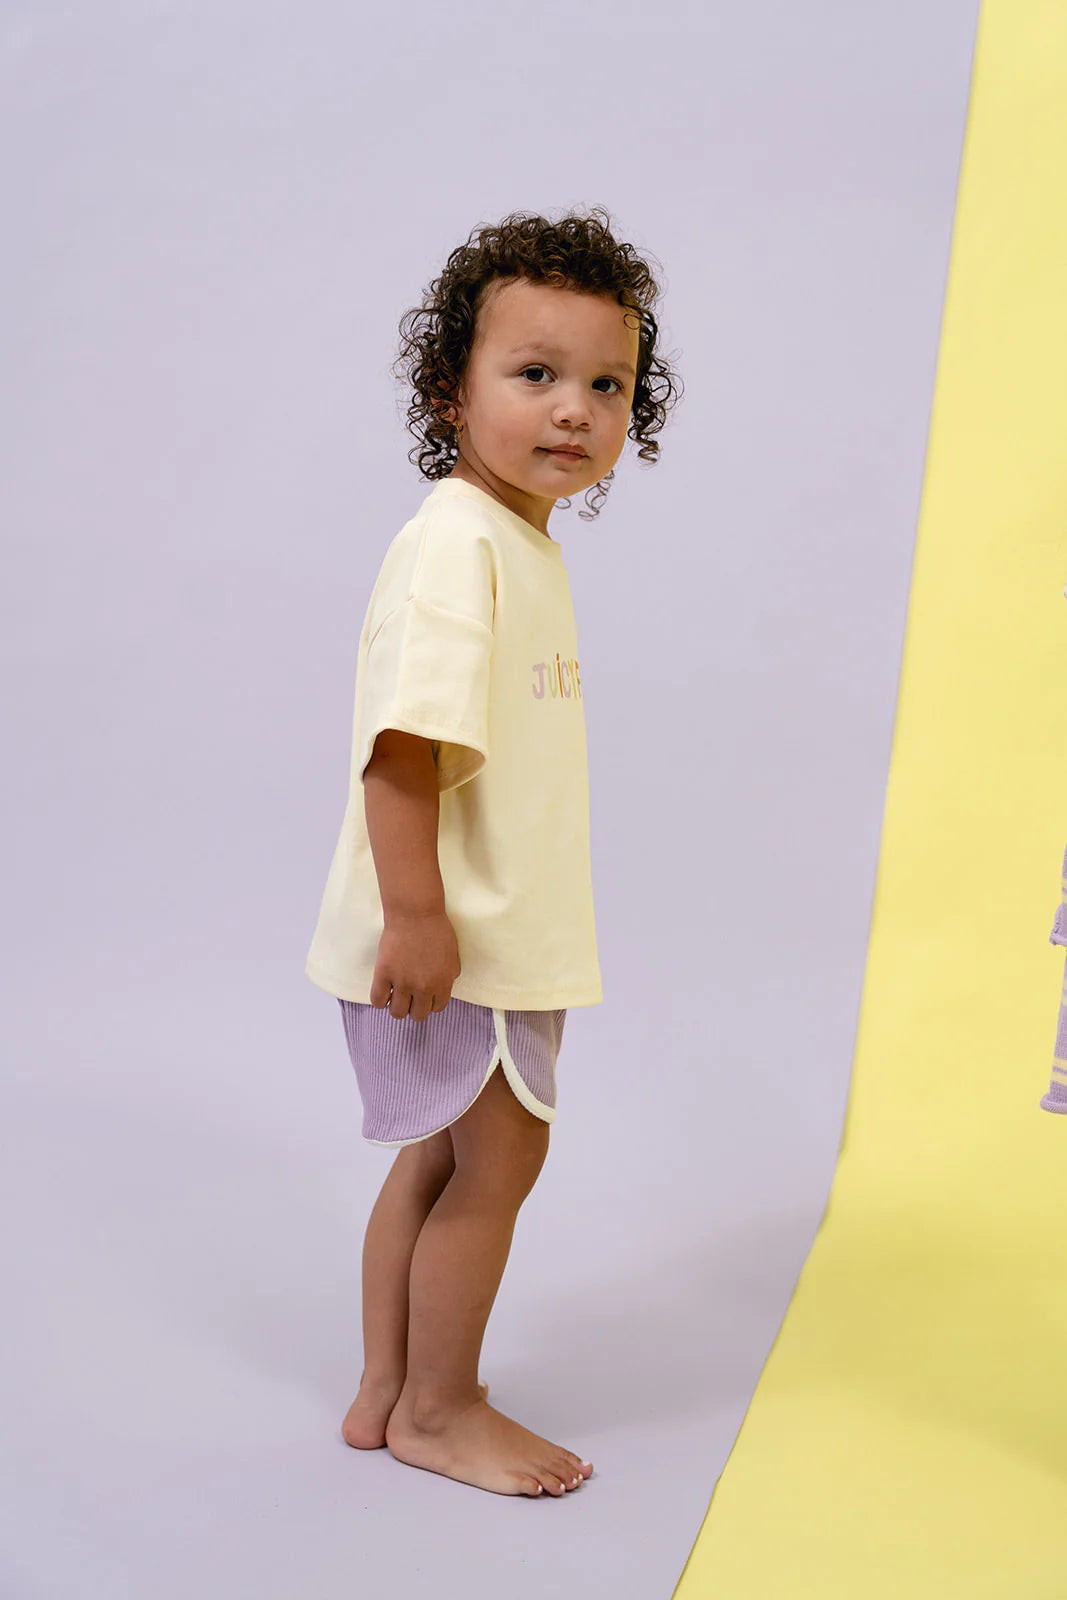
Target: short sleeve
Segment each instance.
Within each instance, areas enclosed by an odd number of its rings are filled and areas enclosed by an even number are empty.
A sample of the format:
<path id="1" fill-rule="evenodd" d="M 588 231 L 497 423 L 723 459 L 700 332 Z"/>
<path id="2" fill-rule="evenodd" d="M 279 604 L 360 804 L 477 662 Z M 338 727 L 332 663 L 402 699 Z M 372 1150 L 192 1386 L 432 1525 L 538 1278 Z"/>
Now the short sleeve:
<path id="1" fill-rule="evenodd" d="M 370 641 L 365 662 L 357 768 L 361 783 L 378 734 L 388 727 L 418 735 L 437 743 L 438 792 L 461 786 L 482 771 L 489 756 L 488 717 L 493 631 L 485 624 L 413 595 L 384 618 Z"/>

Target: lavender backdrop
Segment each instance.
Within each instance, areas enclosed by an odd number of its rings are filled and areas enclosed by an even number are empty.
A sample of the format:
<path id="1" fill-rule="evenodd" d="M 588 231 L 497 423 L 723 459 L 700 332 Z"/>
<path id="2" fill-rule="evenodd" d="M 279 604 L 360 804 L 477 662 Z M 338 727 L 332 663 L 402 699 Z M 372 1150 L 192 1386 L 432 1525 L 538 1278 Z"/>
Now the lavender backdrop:
<path id="1" fill-rule="evenodd" d="M 843 1124 L 861 990 L 978 8 L 977 2 L 668 4 L 402 6 L 362 12 L 331 0 L 78 5 L 10 0 L 0 19 L 3 325 L 5 782 L 3 1277 L 7 1292 L 0 1590 L 9 1600 L 277 1597 L 600 1594 L 650 1600 L 676 1583 L 822 1215 Z M 510 1501 L 344 1447 L 337 1430 L 359 1378 L 359 1250 L 365 1218 L 391 1158 L 364 1145 L 336 1002 L 307 983 L 302 967 L 345 798 L 358 629 L 382 551 L 422 496 L 390 371 L 399 317 L 471 227 L 515 209 L 596 204 L 665 267 L 664 344 L 677 354 L 687 389 L 653 471 L 625 453 L 598 524 L 554 513 L 575 595 L 589 736 L 594 872 L 606 1003 L 569 1014 L 551 1156 L 525 1209 L 486 1343 L 482 1370 L 503 1410 L 594 1459 L 599 1475 L 565 1502 Z"/>

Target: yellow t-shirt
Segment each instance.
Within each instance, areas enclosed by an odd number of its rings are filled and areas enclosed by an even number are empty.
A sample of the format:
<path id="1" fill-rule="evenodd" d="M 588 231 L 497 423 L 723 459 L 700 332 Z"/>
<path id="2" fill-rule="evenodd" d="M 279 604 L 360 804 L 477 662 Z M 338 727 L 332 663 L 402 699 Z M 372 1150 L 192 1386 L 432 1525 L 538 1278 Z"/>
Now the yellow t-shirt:
<path id="1" fill-rule="evenodd" d="M 561 545 L 475 486 L 455 477 L 439 480 L 387 549 L 364 619 L 357 662 L 349 796 L 305 969 L 312 982 L 335 996 L 368 1004 L 384 918 L 364 811 L 363 774 L 379 731 L 394 727 L 435 741 L 439 792 L 438 851 L 447 914 L 455 928 L 462 970 L 450 994 L 475 1004 L 508 1009 L 560 1009 L 598 1004 L 603 998 L 596 944 L 590 858 L 587 751 L 574 611 Z"/>

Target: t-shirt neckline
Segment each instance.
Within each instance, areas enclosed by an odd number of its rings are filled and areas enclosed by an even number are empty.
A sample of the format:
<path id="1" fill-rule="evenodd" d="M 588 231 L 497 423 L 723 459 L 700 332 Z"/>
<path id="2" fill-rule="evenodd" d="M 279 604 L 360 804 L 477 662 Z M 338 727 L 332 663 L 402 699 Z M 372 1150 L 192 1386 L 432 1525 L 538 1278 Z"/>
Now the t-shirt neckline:
<path id="1" fill-rule="evenodd" d="M 501 520 L 521 533 L 528 543 L 544 556 L 561 560 L 562 548 L 560 543 L 534 526 L 497 500 L 486 491 L 462 478 L 444 478 L 437 481 L 432 492 L 437 493 L 443 490 L 449 493 L 473 495 Z"/>

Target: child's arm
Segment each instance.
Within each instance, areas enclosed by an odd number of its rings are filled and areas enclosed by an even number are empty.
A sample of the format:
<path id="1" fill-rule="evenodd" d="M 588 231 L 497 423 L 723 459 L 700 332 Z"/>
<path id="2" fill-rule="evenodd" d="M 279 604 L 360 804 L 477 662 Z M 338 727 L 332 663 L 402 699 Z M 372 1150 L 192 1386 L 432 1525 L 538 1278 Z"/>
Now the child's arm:
<path id="1" fill-rule="evenodd" d="M 451 997 L 451 987 L 461 970 L 456 934 L 446 914 L 444 888 L 438 860 L 439 793 L 432 741 L 391 728 L 379 733 L 364 773 L 364 800 L 368 831 L 382 902 L 384 922 L 369 1001 L 378 1008 L 389 1006 L 392 1016 L 424 1020 L 431 1010 L 443 1010 Z"/>
<path id="2" fill-rule="evenodd" d="M 422 914 L 445 911 L 445 898 L 437 851 L 439 800 L 436 769 L 430 739 L 387 728 L 378 735 L 364 774 L 364 799 L 366 820 L 386 923 L 395 915 Z"/>

